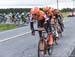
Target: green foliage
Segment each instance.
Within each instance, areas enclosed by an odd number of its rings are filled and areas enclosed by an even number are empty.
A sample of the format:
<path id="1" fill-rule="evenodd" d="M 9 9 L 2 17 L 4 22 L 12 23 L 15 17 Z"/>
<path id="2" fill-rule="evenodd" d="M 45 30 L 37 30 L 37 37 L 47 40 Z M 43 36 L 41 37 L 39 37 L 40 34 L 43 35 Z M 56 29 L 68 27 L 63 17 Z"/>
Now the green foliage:
<path id="1" fill-rule="evenodd" d="M 69 8 L 64 8 L 59 11 L 64 12 L 70 12 L 74 10 L 70 8 Z"/>
<path id="2" fill-rule="evenodd" d="M 27 8 L 9 8 L 7 9 L 0 9 L 0 13 L 6 13 L 7 14 L 11 12 L 14 13 L 20 12 L 18 13 L 27 12 L 31 9 Z"/>
<path id="3" fill-rule="evenodd" d="M 11 29 L 16 28 L 18 26 L 14 24 L 0 24 L 0 31 Z"/>
<path id="4" fill-rule="evenodd" d="M 62 13 L 63 17 L 67 17 L 68 16 L 68 12 L 64 12 Z"/>

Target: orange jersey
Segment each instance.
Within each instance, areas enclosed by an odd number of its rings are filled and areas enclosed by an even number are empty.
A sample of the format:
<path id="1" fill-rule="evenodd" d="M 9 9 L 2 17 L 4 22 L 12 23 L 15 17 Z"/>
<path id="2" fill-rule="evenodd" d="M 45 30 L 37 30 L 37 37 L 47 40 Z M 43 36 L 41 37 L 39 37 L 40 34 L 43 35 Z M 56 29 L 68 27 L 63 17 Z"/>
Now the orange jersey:
<path id="1" fill-rule="evenodd" d="M 46 18 L 46 14 L 42 11 L 39 12 L 38 20 L 42 20 L 42 19 Z"/>
<path id="2" fill-rule="evenodd" d="M 38 11 L 40 12 L 37 14 L 39 16 L 34 16 L 34 12 L 30 14 L 30 19 L 33 20 L 41 20 L 45 18 L 46 18 L 46 14 L 42 11 Z"/>

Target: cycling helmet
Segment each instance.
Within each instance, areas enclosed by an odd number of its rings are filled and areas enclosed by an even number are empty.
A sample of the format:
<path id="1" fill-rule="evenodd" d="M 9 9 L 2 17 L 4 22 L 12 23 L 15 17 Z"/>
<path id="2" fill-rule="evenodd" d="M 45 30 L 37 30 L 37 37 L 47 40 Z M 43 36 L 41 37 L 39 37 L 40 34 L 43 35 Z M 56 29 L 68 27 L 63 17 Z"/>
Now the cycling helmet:
<path id="1" fill-rule="evenodd" d="M 38 14 L 39 10 L 39 8 L 37 7 L 35 7 L 31 9 L 31 12 L 34 14 Z"/>
<path id="2" fill-rule="evenodd" d="M 45 11 L 48 11 L 50 7 L 46 6 L 42 9 Z"/>

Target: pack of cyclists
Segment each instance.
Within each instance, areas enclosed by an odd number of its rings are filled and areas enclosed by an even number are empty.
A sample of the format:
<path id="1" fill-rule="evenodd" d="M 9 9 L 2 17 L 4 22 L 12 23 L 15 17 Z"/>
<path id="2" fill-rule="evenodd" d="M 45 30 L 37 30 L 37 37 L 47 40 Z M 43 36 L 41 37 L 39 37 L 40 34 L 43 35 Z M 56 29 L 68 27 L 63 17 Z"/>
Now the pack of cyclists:
<path id="1" fill-rule="evenodd" d="M 38 25 L 36 26 L 39 28 L 44 28 L 48 34 L 48 32 L 53 32 L 53 29 L 55 31 L 55 35 L 58 40 L 59 38 L 59 33 L 62 33 L 63 31 L 64 26 L 63 23 L 63 17 L 60 11 L 59 10 L 48 6 L 44 6 L 42 11 L 41 9 L 40 11 L 40 8 L 36 7 L 30 9 L 30 26 L 32 33 L 32 35 L 35 35 L 35 31 L 33 30 L 35 30 L 34 25 L 34 20 L 37 20 Z M 41 39 L 42 35 L 42 31 L 39 31 L 39 36 Z"/>

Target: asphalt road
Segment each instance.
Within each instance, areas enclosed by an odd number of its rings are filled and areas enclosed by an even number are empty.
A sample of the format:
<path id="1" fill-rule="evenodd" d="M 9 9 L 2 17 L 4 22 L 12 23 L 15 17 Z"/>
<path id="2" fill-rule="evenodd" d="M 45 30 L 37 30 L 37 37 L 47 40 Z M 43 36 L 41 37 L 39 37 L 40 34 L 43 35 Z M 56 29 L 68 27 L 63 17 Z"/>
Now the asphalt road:
<path id="1" fill-rule="evenodd" d="M 69 57 L 75 57 L 75 46 L 72 52 Z"/>
<path id="2" fill-rule="evenodd" d="M 15 29 L 2 32 L 0 32 L 0 57 L 37 57 L 37 48 L 39 39 L 37 31 L 36 34 L 37 35 L 33 36 L 31 35 L 30 31 L 29 26 L 27 26 L 25 27 Z M 58 45 L 54 45 L 53 55 L 52 53 L 51 57 L 68 57 L 71 53 L 74 48 L 75 44 L 74 45 L 75 41 L 75 17 L 72 18 L 65 18 L 64 22 L 65 26 L 65 29 L 63 33 L 63 38 L 62 36 L 59 40 L 59 44 Z M 45 57 L 50 57 L 48 55 Z"/>

